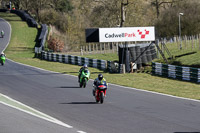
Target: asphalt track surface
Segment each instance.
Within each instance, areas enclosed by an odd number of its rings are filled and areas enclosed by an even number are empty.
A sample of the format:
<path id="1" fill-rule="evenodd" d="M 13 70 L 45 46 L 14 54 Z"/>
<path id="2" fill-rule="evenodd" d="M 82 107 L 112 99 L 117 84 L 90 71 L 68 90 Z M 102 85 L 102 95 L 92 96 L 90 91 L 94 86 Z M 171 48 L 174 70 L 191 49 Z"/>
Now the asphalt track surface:
<path id="1" fill-rule="evenodd" d="M 142 91 L 134 89 L 113 85 L 110 84 L 107 92 L 107 96 L 104 104 L 96 104 L 93 96 L 92 95 L 92 81 L 89 81 L 86 88 L 79 88 L 76 77 L 59 73 L 55 73 L 19 64 L 9 60 L 7 60 L 5 66 L 0 66 L 0 93 L 1 93 L 36 109 L 53 117 L 82 131 L 89 133 L 196 133 L 200 132 L 200 102 L 191 100 L 184 99 Z"/>
<path id="2" fill-rule="evenodd" d="M 22 110 L 23 111 L 20 111 L 14 107 L 10 106 L 9 104 L 7 105 L 2 104 L 0 100 L 0 133 L 67 133 L 77 133 L 78 129 L 71 129 L 73 128 L 67 129 L 66 126 L 62 126 L 62 123 L 57 122 L 54 120 L 45 119 L 39 116 L 31 115 L 28 113 L 30 112 L 26 113 Z M 0 53 L 5 50 L 9 43 L 11 35 L 11 28 L 9 24 L 4 20 L 0 18 L 0 32 L 2 29 L 5 33 L 5 35 L 4 37 L 0 36 Z M 0 66 L 0 79 L 1 81 L 4 77 L 1 72 L 5 70 L 1 69 L 5 67 L 9 65 L 4 66 Z M 1 92 L 1 88 L 3 88 L 3 86 L 1 82 L 0 83 L 0 94 Z M 7 83 L 7 81 L 4 82 Z"/>
<path id="3" fill-rule="evenodd" d="M 0 34 L 0 53 L 5 50 L 5 47 L 6 49 L 8 42 L 9 44 L 11 34 L 9 33 L 11 33 L 11 29 L 8 23 L 4 20 L 0 18 L 0 32 L 3 30 L 5 34 L 4 33 L 4 37 L 3 38 Z"/>
<path id="4" fill-rule="evenodd" d="M 34 116 L 28 114 L 18 110 L 2 104 L 0 104 L 0 119 L 1 117 L 0 124 L 0 133 L 67 133 L 65 132 L 74 133 L 78 133 L 72 129 L 68 129 L 60 125 L 44 120 Z"/>

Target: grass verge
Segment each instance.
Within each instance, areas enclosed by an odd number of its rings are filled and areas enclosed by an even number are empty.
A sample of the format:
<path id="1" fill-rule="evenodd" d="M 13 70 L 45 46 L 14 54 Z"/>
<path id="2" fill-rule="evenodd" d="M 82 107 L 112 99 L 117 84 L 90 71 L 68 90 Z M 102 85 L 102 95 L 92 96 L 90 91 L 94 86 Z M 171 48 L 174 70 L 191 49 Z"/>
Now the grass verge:
<path id="1" fill-rule="evenodd" d="M 0 17 L 4 18 L 5 19 L 11 24 L 12 28 L 12 37 L 9 45 L 7 49 L 6 50 L 7 57 L 15 61 L 44 69 L 72 75 L 78 75 L 78 71 L 80 67 L 80 66 L 73 65 L 54 62 L 49 62 L 34 58 L 33 48 L 35 44 L 35 39 L 37 34 L 37 30 L 34 28 L 29 28 L 26 23 L 26 22 L 21 21 L 19 17 L 14 14 L 4 13 L 0 13 Z M 89 68 L 91 72 L 91 77 L 92 79 L 96 78 L 99 73 L 102 73 L 108 82 L 109 83 L 111 83 L 141 89 L 158 92 L 172 95 L 200 100 L 200 89 L 199 84 L 192 83 L 181 81 L 170 79 L 154 76 L 151 75 L 147 73 L 139 73 L 117 74 L 112 74 L 104 72 L 94 68 Z"/>

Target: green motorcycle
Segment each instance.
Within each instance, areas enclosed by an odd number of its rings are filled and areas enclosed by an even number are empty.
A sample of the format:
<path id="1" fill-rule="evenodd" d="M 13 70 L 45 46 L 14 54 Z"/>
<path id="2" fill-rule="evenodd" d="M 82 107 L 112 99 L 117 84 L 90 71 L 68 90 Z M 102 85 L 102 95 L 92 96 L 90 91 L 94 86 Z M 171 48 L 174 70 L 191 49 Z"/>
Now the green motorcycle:
<path id="1" fill-rule="evenodd" d="M 80 78 L 80 82 L 79 83 L 80 87 L 84 87 L 85 88 L 90 76 L 90 74 L 89 70 L 85 70 L 83 71 L 82 72 Z"/>
<path id="2" fill-rule="evenodd" d="M 5 60 L 6 60 L 5 56 L 1 56 L 0 62 L 2 66 L 3 65 L 5 64 Z"/>

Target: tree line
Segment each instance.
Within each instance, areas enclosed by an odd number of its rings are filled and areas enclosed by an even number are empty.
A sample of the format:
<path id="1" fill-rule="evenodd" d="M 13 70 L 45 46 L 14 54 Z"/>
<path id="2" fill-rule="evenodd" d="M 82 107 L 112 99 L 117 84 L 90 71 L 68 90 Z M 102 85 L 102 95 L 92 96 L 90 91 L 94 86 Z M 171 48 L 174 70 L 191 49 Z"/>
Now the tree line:
<path id="1" fill-rule="evenodd" d="M 151 26 L 155 26 L 156 30 L 156 37 L 169 37 L 174 36 L 179 34 L 179 13 L 185 13 L 181 18 L 181 27 L 182 35 L 192 35 L 199 34 L 200 29 L 200 14 L 199 16 L 200 8 L 200 0 L 33 0 L 2 0 L 2 2 L 7 2 L 11 1 L 14 5 L 16 9 L 23 10 L 27 10 L 39 23 L 43 23 L 55 26 L 61 34 L 59 36 L 55 34 L 53 35 L 59 38 L 65 40 L 65 50 L 75 50 L 81 45 L 85 44 L 85 29 L 95 27 L 128 27 Z"/>

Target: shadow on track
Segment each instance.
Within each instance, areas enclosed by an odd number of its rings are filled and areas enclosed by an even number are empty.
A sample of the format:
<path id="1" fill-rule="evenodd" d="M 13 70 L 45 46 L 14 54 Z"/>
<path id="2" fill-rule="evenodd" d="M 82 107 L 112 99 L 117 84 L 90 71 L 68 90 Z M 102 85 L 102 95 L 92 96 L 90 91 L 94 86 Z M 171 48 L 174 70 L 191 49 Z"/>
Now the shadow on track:
<path id="1" fill-rule="evenodd" d="M 200 132 L 173 132 L 176 133 L 200 133 Z"/>
<path id="2" fill-rule="evenodd" d="M 62 104 L 75 104 L 73 105 L 78 104 L 98 104 L 95 102 L 72 102 L 68 103 L 59 103 Z"/>
<path id="3" fill-rule="evenodd" d="M 62 87 L 58 87 L 61 88 L 81 88 L 78 86 L 60 86 Z"/>

